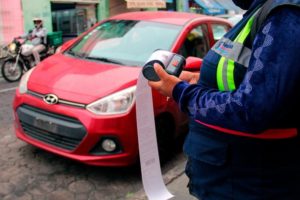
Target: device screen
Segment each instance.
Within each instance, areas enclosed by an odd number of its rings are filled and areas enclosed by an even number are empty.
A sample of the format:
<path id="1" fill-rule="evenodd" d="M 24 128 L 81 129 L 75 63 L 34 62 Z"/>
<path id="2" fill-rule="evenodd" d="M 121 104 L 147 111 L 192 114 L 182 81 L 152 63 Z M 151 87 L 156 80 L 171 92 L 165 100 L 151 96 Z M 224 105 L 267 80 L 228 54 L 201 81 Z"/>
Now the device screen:
<path id="1" fill-rule="evenodd" d="M 178 65 L 179 65 L 180 61 L 180 57 L 179 57 L 175 55 L 170 63 L 167 68 L 167 71 L 170 73 L 176 73 Z"/>

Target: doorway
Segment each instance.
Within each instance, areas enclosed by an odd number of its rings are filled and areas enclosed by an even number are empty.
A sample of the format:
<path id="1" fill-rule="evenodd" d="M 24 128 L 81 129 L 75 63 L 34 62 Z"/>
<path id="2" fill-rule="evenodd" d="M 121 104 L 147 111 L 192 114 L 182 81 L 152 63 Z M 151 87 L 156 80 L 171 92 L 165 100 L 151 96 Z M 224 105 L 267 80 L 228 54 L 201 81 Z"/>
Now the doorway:
<path id="1" fill-rule="evenodd" d="M 87 30 L 88 26 L 87 19 L 87 13 L 86 9 L 82 8 L 77 8 L 75 3 L 71 4 L 51 3 L 52 19 L 53 31 L 62 31 L 64 41 L 76 37 L 80 34 Z"/>

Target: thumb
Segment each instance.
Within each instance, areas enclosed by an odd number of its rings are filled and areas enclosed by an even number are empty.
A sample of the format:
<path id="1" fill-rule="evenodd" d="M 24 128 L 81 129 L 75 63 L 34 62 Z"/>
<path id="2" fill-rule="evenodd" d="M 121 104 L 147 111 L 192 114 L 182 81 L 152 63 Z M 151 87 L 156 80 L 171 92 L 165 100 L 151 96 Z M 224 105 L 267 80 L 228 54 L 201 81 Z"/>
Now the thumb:
<path id="1" fill-rule="evenodd" d="M 164 78 L 169 75 L 167 73 L 160 64 L 156 63 L 155 62 L 154 67 L 155 71 L 161 80 L 164 79 L 166 79 Z"/>

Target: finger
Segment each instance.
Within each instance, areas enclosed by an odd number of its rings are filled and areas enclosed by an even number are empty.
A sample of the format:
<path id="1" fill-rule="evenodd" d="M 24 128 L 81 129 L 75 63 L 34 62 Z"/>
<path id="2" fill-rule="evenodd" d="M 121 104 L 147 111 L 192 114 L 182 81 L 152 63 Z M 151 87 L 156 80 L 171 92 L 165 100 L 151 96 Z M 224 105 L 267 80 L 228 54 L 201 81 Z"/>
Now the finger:
<path id="1" fill-rule="evenodd" d="M 156 63 L 155 62 L 154 67 L 155 71 L 157 75 L 158 75 L 161 80 L 165 79 L 168 75 L 167 73 L 160 64 Z"/>
<path id="2" fill-rule="evenodd" d="M 186 71 L 182 71 L 179 77 L 181 80 L 186 81 L 188 82 L 191 78 L 192 77 L 191 72 Z"/>
<path id="3" fill-rule="evenodd" d="M 161 85 L 161 81 L 148 81 L 148 85 L 151 87 L 156 89 L 160 87 Z"/>
<path id="4" fill-rule="evenodd" d="M 159 88 L 161 84 L 159 82 L 149 81 L 148 80 L 148 84 L 151 88 L 158 89 Z"/>

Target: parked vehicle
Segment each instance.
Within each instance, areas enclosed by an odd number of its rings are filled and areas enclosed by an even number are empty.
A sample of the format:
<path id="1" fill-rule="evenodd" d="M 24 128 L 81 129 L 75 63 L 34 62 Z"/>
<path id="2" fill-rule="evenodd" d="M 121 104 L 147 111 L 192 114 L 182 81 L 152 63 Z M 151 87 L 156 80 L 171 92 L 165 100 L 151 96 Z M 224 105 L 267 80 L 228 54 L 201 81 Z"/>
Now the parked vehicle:
<path id="1" fill-rule="evenodd" d="M 8 45 L 0 45 L 0 59 L 4 59 L 8 56 L 9 52 L 8 49 Z"/>
<path id="2" fill-rule="evenodd" d="M 216 17 L 218 17 L 226 19 L 230 21 L 233 26 L 237 24 L 243 17 L 243 14 L 228 14 L 224 15 L 216 15 Z"/>
<path id="3" fill-rule="evenodd" d="M 15 116 L 16 130 L 17 137 L 35 146 L 56 154 L 88 164 L 102 166 L 126 166 L 135 163 L 138 157 L 138 146 L 136 120 L 135 95 L 137 79 L 143 65 L 155 49 L 162 49 L 181 54 L 187 58 L 185 70 L 199 70 L 202 60 L 201 58 L 215 42 L 212 25 L 230 29 L 230 24 L 227 20 L 196 14 L 158 11 L 156 12 L 131 12 L 115 16 L 101 22 L 77 38 L 67 42 L 60 49 L 58 53 L 46 59 L 23 76 L 15 96 L 13 106 Z M 160 155 L 168 155 L 169 149 L 174 139 L 183 134 L 181 130 L 187 125 L 187 116 L 179 111 L 178 107 L 173 100 L 153 91 L 153 102 L 159 150 Z"/>
<path id="4" fill-rule="evenodd" d="M 233 25 L 237 24 L 239 22 L 239 20 L 240 22 L 243 17 L 243 15 L 241 14 L 236 14 L 238 15 L 234 15 L 228 18 L 228 19 L 232 24 Z"/>
<path id="5" fill-rule="evenodd" d="M 2 64 L 8 56 L 10 54 L 8 50 L 8 45 L 0 45 L 0 70 L 2 65 Z M 1 76 L 2 78 L 2 75 Z"/>

